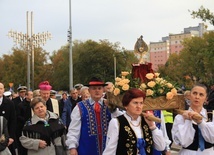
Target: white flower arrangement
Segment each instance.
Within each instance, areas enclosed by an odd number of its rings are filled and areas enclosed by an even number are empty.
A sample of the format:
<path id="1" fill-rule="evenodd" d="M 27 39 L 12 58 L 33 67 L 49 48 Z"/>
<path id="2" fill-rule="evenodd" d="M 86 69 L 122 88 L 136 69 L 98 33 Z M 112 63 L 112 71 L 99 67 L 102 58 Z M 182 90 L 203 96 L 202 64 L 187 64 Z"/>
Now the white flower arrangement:
<path id="1" fill-rule="evenodd" d="M 176 94 L 177 96 L 177 91 L 175 87 L 170 83 L 164 79 L 158 76 L 161 74 L 157 73 L 149 73 L 147 74 L 146 75 L 146 82 L 141 83 L 140 88 L 142 90 L 146 92 L 146 96 L 151 97 L 153 97 L 166 96 L 167 99 L 172 99 Z"/>
<path id="2" fill-rule="evenodd" d="M 122 94 L 131 88 L 138 88 L 146 92 L 146 96 L 149 97 L 153 97 L 153 98 L 161 96 L 166 96 L 167 99 L 172 99 L 176 94 L 177 96 L 177 91 L 173 84 L 160 77 L 160 73 L 147 73 L 146 76 L 146 81 L 142 82 L 144 83 L 139 82 L 139 79 L 133 79 L 130 72 L 124 71 L 122 72 L 121 73 L 121 77 L 117 77 L 115 80 L 115 87 L 113 91 L 113 94 L 116 96 Z"/>

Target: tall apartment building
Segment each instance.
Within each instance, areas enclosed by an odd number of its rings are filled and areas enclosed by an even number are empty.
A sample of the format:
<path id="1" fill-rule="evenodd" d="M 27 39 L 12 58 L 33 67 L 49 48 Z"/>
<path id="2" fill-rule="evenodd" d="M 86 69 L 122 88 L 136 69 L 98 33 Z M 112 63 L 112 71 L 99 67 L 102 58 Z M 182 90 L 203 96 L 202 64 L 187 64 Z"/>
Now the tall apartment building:
<path id="1" fill-rule="evenodd" d="M 166 63 L 170 55 L 174 53 L 179 54 L 180 52 L 183 48 L 182 42 L 185 38 L 189 38 L 197 36 L 202 36 L 203 34 L 203 33 L 207 32 L 207 30 L 204 24 L 205 23 L 200 23 L 198 26 L 194 27 L 184 28 L 184 32 L 177 34 L 169 34 L 169 36 L 165 37 L 163 37 L 161 41 L 157 42 L 150 42 L 149 47 L 150 61 L 152 64 L 152 68 L 155 72 L 158 68 L 158 66 L 163 65 Z"/>

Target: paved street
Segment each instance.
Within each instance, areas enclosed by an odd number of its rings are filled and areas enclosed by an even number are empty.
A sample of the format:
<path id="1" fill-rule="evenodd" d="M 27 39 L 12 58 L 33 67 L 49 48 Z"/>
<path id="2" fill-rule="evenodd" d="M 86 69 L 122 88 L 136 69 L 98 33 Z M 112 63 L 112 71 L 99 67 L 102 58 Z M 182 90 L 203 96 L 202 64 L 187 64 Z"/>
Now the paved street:
<path id="1" fill-rule="evenodd" d="M 171 155 L 178 155 L 178 151 L 171 150 Z"/>
<path id="2" fill-rule="evenodd" d="M 178 155 L 178 151 L 180 150 L 180 147 L 174 144 L 172 144 L 171 149 L 171 155 Z"/>

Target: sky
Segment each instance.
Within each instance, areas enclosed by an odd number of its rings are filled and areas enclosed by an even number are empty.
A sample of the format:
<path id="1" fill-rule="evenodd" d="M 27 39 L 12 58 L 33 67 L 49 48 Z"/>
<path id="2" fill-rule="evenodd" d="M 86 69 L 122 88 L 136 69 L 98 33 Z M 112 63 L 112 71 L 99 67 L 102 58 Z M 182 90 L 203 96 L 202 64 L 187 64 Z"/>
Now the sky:
<path id="1" fill-rule="evenodd" d="M 107 39 L 109 42 L 114 43 L 119 42 L 120 46 L 128 50 L 133 50 L 135 42 L 143 34 L 143 38 L 147 44 L 160 41 L 162 37 L 168 36 L 170 32 L 176 34 L 182 32 L 184 28 L 196 26 L 203 21 L 199 19 L 193 19 L 188 10 L 193 10 L 197 11 L 202 5 L 207 8 L 212 12 L 214 12 L 214 0 L 136 0 L 71 0 L 71 16 L 72 40 L 78 40 L 85 41 L 89 39 L 96 41 Z M 67 32 L 70 24 L 69 0 L 0 0 L 0 57 L 4 54 L 12 54 L 12 48 L 17 46 L 15 45 L 12 38 L 7 37 L 9 30 L 21 32 L 26 35 L 27 31 L 26 11 L 33 12 L 33 26 L 34 34 L 50 31 L 52 38 L 46 42 L 44 46 L 40 46 L 49 53 L 59 50 L 59 49 L 67 44 Z M 207 22 L 208 29 L 214 29 L 214 27 Z"/>

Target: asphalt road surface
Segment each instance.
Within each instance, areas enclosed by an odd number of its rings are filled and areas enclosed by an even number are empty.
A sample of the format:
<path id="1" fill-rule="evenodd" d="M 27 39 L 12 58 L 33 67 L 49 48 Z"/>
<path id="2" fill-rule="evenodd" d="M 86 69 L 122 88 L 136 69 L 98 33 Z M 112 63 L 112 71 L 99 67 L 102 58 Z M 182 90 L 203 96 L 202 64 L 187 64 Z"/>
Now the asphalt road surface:
<path id="1" fill-rule="evenodd" d="M 172 144 L 171 149 L 171 155 L 178 155 L 178 151 L 179 151 L 181 147 L 174 144 Z"/>
<path id="2" fill-rule="evenodd" d="M 178 155 L 178 151 L 174 150 L 171 150 L 171 155 Z"/>

